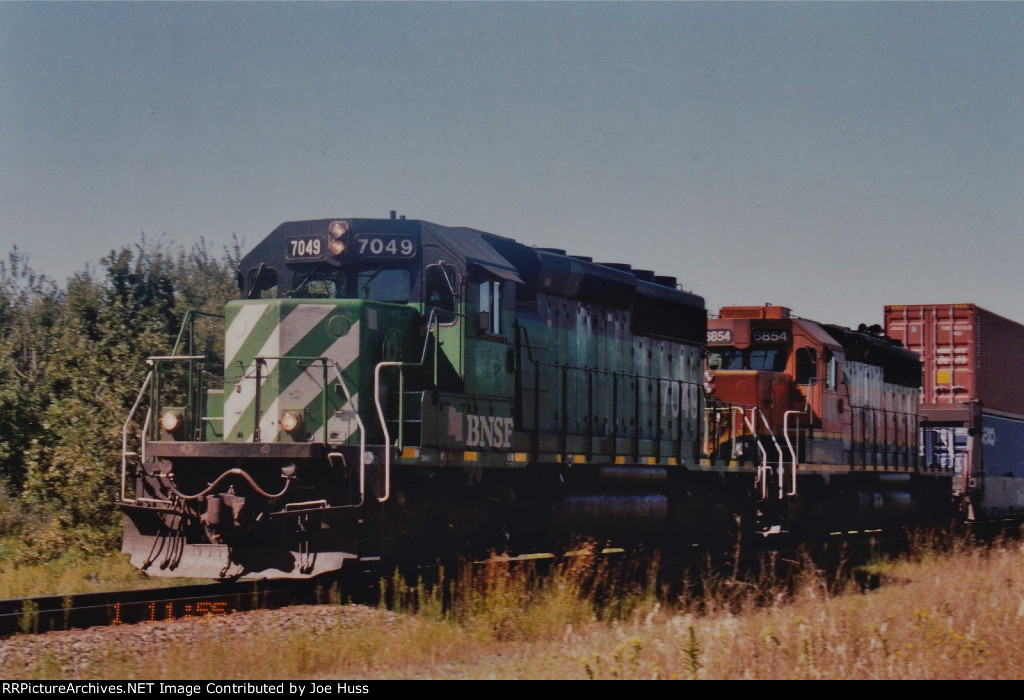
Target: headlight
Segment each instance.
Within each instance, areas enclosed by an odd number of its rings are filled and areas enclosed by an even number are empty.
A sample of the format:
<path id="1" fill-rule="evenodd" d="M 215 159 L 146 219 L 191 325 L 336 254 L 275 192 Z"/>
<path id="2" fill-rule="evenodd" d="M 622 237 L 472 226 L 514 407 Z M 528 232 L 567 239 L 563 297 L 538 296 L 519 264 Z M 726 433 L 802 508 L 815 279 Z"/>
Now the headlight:
<path id="1" fill-rule="evenodd" d="M 168 433 L 174 434 L 180 430 L 183 424 L 183 417 L 180 412 L 173 410 L 168 410 L 161 415 L 160 422 L 161 428 Z"/>
<path id="2" fill-rule="evenodd" d="M 349 225 L 347 221 L 334 221 L 330 224 L 328 232 L 329 236 L 328 249 L 331 255 L 336 256 L 344 252 L 346 245 L 343 240 L 349 229 Z"/>
<path id="3" fill-rule="evenodd" d="M 299 430 L 302 424 L 302 418 L 301 414 L 295 411 L 285 411 L 281 416 L 280 421 L 280 425 L 283 430 L 290 434 L 294 433 Z"/>

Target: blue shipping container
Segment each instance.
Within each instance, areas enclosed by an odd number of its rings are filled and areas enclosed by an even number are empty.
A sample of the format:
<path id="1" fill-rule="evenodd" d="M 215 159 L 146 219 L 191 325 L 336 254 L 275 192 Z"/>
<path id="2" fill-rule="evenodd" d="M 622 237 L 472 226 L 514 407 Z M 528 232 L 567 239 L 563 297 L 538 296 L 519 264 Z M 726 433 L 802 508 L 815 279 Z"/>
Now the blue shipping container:
<path id="1" fill-rule="evenodd" d="M 1024 478 L 1024 420 L 1014 419 L 982 413 L 980 437 L 982 446 L 982 456 L 984 473 L 988 476 L 997 477 L 1011 477 Z"/>

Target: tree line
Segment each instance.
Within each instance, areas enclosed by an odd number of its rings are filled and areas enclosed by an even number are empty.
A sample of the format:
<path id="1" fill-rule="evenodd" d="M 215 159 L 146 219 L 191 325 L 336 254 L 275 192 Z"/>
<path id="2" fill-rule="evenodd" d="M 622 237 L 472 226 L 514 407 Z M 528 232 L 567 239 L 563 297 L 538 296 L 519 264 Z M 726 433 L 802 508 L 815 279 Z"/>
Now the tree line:
<path id="1" fill-rule="evenodd" d="M 145 357 L 171 352 L 183 317 L 188 309 L 222 315 L 225 302 L 237 295 L 235 276 L 241 251 L 237 238 L 218 255 L 203 240 L 187 249 L 143 236 L 139 243 L 110 251 L 95 268 L 87 266 L 61 284 L 34 270 L 26 256 L 15 247 L 0 264 L 0 534 L 16 544 L 6 546 L 6 554 L 18 561 L 42 561 L 70 550 L 97 553 L 115 548 L 120 536 L 121 519 L 115 503 L 120 487 L 121 429 L 147 372 Z M 210 325 L 201 331 L 199 351 L 217 352 L 223 341 L 217 329 Z"/>

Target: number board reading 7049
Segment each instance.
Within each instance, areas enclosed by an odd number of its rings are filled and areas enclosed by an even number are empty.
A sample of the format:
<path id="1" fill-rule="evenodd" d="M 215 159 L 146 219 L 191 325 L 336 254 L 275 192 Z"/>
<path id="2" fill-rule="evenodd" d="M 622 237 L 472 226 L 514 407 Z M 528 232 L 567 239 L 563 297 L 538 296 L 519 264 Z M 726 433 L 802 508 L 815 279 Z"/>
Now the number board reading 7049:
<path id="1" fill-rule="evenodd" d="M 411 258 L 415 256 L 417 251 L 416 242 L 412 237 L 397 235 L 371 234 L 360 234 L 355 237 L 356 252 L 362 257 L 385 258 Z"/>
<path id="2" fill-rule="evenodd" d="M 321 236 L 303 236 L 301 237 L 290 238 L 285 241 L 285 259 L 290 260 L 320 259 L 325 249 Z"/>

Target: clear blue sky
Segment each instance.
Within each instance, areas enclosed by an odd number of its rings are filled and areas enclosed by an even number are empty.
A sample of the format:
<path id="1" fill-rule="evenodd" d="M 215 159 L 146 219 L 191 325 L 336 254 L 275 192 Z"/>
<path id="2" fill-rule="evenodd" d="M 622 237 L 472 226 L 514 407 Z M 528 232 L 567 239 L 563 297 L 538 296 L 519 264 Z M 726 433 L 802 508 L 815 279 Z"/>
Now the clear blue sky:
<path id="1" fill-rule="evenodd" d="M 61 282 L 110 250 L 160 236 L 188 245 L 202 236 L 218 251 L 236 234 L 252 246 L 284 220 L 399 214 L 444 224 L 472 226 L 522 241 L 674 275 L 716 310 L 720 305 L 775 303 L 817 320 L 847 324 L 880 322 L 886 303 L 973 302 L 1024 323 L 1024 3 L 458 2 L 170 3 L 0 2 L 0 252 L 18 245 L 33 266 Z"/>

